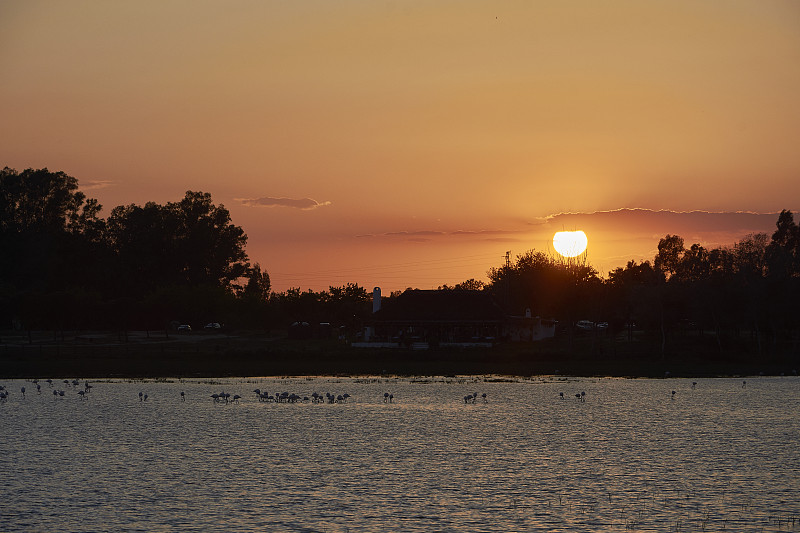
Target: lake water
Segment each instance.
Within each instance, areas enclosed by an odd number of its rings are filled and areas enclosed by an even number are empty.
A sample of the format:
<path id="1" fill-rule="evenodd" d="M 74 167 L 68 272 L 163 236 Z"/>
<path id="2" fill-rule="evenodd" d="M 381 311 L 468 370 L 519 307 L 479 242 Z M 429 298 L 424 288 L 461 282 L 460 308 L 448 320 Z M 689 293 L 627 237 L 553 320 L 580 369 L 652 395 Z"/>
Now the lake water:
<path id="1" fill-rule="evenodd" d="M 505 381 L 496 378 L 321 378 L 146 381 L 92 381 L 92 391 L 81 400 L 76 387 L 40 381 L 41 395 L 32 381 L 0 380 L 10 393 L 0 406 L 0 531 L 177 531 L 402 532 L 615 531 L 800 531 L 800 380 L 796 377 L 752 377 L 744 379 L 651 380 L 542 378 Z M 257 400 L 254 388 L 311 397 L 312 392 L 351 395 L 343 403 L 266 403 Z M 243 396 L 238 402 L 215 402 L 210 395 L 224 391 Z M 464 403 L 465 395 L 478 393 L 476 402 Z M 393 394 L 393 403 L 384 402 L 385 392 Z M 64 396 L 53 396 L 52 389 L 63 389 Z"/>

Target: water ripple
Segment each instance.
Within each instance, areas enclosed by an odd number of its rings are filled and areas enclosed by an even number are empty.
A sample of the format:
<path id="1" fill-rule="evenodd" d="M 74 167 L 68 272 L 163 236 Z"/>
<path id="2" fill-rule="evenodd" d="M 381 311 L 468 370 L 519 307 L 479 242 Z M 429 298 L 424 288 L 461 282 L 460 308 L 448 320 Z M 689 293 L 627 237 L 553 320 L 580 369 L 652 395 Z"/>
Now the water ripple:
<path id="1" fill-rule="evenodd" d="M 459 379 L 232 379 L 209 381 L 97 381 L 84 401 L 71 386 L 61 398 L 44 385 L 41 394 L 16 394 L 27 382 L 7 381 L 10 398 L 0 404 L 0 471 L 4 473 L 0 524 L 9 531 L 140 531 L 275 530 L 305 532 L 442 531 L 800 531 L 800 453 L 800 381 L 796 378 L 750 378 L 746 386 L 734 379 L 704 380 L 693 389 L 689 380 L 551 379 L 496 381 L 467 377 Z M 279 403 L 258 401 L 253 388 L 309 395 L 314 392 L 352 395 L 345 403 Z M 210 396 L 224 391 L 243 396 L 237 403 L 214 402 Z M 463 398 L 478 392 L 474 403 Z"/>

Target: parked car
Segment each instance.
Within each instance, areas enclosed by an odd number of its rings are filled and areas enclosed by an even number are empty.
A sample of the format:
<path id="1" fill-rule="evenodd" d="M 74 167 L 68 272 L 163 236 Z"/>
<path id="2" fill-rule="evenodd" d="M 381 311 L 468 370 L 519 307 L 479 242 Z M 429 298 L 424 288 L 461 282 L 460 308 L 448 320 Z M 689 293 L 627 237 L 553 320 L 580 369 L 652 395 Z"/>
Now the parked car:
<path id="1" fill-rule="evenodd" d="M 209 323 L 205 325 L 204 329 L 208 331 L 212 331 L 219 330 L 221 329 L 221 325 L 219 323 L 213 322 L 214 323 Z"/>
<path id="2" fill-rule="evenodd" d="M 180 324 L 177 328 L 177 332 L 180 333 L 190 333 L 192 330 L 191 326 L 187 324 Z"/>

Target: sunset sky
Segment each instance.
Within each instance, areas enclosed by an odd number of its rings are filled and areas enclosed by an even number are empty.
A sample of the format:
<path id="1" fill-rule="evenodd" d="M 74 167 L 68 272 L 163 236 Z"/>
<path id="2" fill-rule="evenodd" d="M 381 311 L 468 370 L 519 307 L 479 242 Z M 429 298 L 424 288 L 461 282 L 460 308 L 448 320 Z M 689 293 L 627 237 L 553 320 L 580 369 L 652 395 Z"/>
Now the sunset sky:
<path id="1" fill-rule="evenodd" d="M 178 201 L 188 189 L 209 192 L 247 233 L 249 257 L 270 273 L 275 291 L 294 287 L 320 289 L 351 282 L 388 291 L 410 287 L 429 288 L 484 276 L 490 267 L 501 265 L 506 251 L 516 255 L 531 249 L 551 251 L 554 231 L 583 229 L 589 237 L 588 261 L 603 274 L 629 260 L 652 259 L 659 239 L 669 232 L 708 246 L 731 244 L 749 232 L 772 232 L 780 209 L 800 210 L 800 2 L 792 1 L 410 1 L 70 1 L 0 0 L 0 166 L 62 170 L 79 179 L 82 190 L 104 204 L 103 217 L 119 204 Z"/>

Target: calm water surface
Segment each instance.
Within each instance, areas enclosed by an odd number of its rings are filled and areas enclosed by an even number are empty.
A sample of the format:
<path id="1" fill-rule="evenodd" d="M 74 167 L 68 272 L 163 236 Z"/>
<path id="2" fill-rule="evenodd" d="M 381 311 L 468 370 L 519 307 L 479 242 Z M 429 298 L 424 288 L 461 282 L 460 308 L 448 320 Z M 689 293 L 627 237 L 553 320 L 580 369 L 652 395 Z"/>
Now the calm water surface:
<path id="1" fill-rule="evenodd" d="M 791 377 L 728 379 L 666 380 L 543 378 L 507 381 L 496 378 L 343 379 L 321 378 L 160 381 L 92 381 L 92 391 L 81 401 L 76 388 L 57 381 L 52 385 L 15 380 L 0 381 L 11 393 L 0 406 L 0 531 L 283 531 L 314 532 L 433 531 L 800 531 L 800 379 Z M 254 388 L 311 397 L 312 392 L 352 395 L 346 403 L 259 403 Z M 224 392 L 243 396 L 237 403 L 214 402 L 210 394 Z M 465 404 L 464 395 L 478 393 L 477 402 Z M 393 393 L 394 403 L 384 403 L 384 393 Z M 64 389 L 64 396 L 53 396 L 52 389 Z"/>

